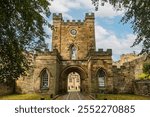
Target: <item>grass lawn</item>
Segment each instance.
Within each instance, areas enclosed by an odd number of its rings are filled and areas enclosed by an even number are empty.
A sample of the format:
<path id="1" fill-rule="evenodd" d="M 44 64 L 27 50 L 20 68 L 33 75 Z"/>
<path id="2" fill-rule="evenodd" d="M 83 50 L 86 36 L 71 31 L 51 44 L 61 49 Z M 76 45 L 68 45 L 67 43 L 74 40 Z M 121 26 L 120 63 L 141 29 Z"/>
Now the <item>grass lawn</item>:
<path id="1" fill-rule="evenodd" d="M 150 100 L 150 95 L 149 97 L 145 96 L 134 95 L 130 94 L 98 94 L 96 99 L 99 100 L 105 100 L 103 99 L 112 100 Z M 0 100 L 40 100 L 41 98 L 45 98 L 45 100 L 49 100 L 51 99 L 49 95 L 32 94 L 11 94 L 13 95 L 0 96 Z"/>
<path id="2" fill-rule="evenodd" d="M 40 100 L 41 98 L 45 98 L 45 100 L 50 100 L 50 96 L 48 95 L 32 94 L 11 94 L 13 95 L 0 96 L 0 100 Z"/>
<path id="3" fill-rule="evenodd" d="M 150 95 L 149 97 L 145 96 L 142 96 L 130 94 L 98 94 L 96 99 L 99 100 L 106 100 L 104 99 L 111 100 L 150 100 Z"/>

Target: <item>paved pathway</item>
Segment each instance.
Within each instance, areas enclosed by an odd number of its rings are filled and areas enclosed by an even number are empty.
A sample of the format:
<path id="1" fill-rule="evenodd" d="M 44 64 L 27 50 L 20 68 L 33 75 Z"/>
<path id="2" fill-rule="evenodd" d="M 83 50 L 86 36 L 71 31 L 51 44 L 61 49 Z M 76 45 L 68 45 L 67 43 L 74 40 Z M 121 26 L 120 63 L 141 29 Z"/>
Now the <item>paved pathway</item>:
<path id="1" fill-rule="evenodd" d="M 58 100 L 93 100 L 87 95 L 83 95 L 82 93 L 78 92 L 69 92 L 68 94 L 60 96 L 57 98 L 55 99 Z"/>

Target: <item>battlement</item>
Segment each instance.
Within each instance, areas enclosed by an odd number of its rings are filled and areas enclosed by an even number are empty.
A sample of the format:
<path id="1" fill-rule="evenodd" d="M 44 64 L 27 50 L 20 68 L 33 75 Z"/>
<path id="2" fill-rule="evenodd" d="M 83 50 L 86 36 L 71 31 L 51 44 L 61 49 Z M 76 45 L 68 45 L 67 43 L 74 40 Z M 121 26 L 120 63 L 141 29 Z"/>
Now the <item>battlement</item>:
<path id="1" fill-rule="evenodd" d="M 63 19 L 63 23 L 64 25 L 67 24 L 65 25 L 70 24 L 75 24 L 80 25 L 84 23 L 83 21 L 79 20 L 70 20 L 64 21 Z"/>
<path id="2" fill-rule="evenodd" d="M 118 71 L 122 72 L 121 71 L 126 69 L 127 67 L 123 65 L 121 66 L 114 65 L 112 66 L 113 70 L 114 71 L 118 72 Z"/>
<path id="3" fill-rule="evenodd" d="M 70 23 L 81 24 L 85 23 L 83 22 L 88 19 L 92 19 L 93 20 L 95 18 L 94 13 L 86 13 L 85 15 L 85 19 L 84 21 L 79 20 L 75 21 L 77 20 L 71 20 L 73 21 L 69 20 L 65 21 L 63 19 L 62 13 L 57 13 L 59 14 L 53 13 L 53 20 L 60 20 L 65 24 Z"/>
<path id="4" fill-rule="evenodd" d="M 112 55 L 112 49 L 108 49 L 105 51 L 102 49 L 98 49 L 97 53 L 104 54 L 108 54 Z"/>
<path id="5" fill-rule="evenodd" d="M 98 51 L 93 50 L 95 49 L 90 49 L 89 53 L 88 54 L 88 55 L 93 56 L 98 56 L 107 55 L 111 56 L 112 54 L 112 49 L 108 49 L 105 51 L 102 50 L 104 49 L 98 49 Z"/>
<path id="6" fill-rule="evenodd" d="M 94 19 L 95 18 L 94 13 L 86 13 L 85 15 L 85 19 Z"/>
<path id="7" fill-rule="evenodd" d="M 59 14 L 53 13 L 53 20 L 63 20 L 62 13 L 57 13 Z"/>

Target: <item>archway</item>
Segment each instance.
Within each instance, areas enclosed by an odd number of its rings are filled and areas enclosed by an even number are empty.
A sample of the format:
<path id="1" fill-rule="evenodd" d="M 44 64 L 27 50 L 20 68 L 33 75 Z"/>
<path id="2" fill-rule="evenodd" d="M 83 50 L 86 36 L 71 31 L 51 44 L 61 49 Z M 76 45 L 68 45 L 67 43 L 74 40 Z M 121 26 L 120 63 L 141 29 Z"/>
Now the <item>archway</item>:
<path id="1" fill-rule="evenodd" d="M 59 92 L 62 93 L 67 93 L 69 91 L 68 88 L 68 79 L 69 81 L 68 77 L 69 75 L 74 73 L 75 74 L 80 78 L 79 85 L 80 83 L 79 90 L 79 91 L 83 93 L 87 93 L 89 89 L 88 88 L 88 84 L 86 78 L 87 80 L 87 75 L 85 71 L 82 67 L 78 66 L 69 66 L 65 68 L 64 68 L 62 72 L 61 71 L 59 86 Z"/>

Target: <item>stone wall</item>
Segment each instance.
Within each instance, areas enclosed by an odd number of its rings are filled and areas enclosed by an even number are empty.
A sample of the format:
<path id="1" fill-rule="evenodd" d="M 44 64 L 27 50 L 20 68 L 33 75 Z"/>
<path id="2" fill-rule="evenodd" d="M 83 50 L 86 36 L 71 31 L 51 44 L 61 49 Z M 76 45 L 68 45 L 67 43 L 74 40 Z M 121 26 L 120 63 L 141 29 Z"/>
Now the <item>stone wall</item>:
<path id="1" fill-rule="evenodd" d="M 122 63 L 122 66 L 113 66 L 113 75 L 114 89 L 114 93 L 134 93 L 134 91 L 136 92 L 135 85 L 136 87 L 135 82 L 133 83 L 134 80 L 139 79 L 139 77 L 138 79 L 139 74 L 143 73 L 142 69 L 143 67 L 143 63 L 145 62 L 146 58 L 147 55 L 144 55 L 136 57 L 134 59 L 128 62 L 126 62 Z M 142 80 L 142 87 L 147 87 L 145 83 L 146 83 L 146 80 L 144 84 Z M 142 94 L 142 91 L 141 94 L 140 94 L 140 90 L 138 93 L 135 93 L 140 95 Z M 139 84 L 138 84 L 137 87 L 141 85 Z M 139 83 L 138 81 L 137 83 Z"/>
<path id="2" fill-rule="evenodd" d="M 92 66 L 90 66 L 91 74 L 91 93 L 99 93 L 103 90 L 102 92 L 107 93 L 112 93 L 113 91 L 113 80 L 112 65 L 112 60 L 111 55 L 112 57 L 112 53 L 111 49 L 106 50 L 108 51 L 104 51 L 101 49 L 97 50 L 99 51 L 90 50 L 89 55 L 88 53 L 89 60 L 90 62 L 88 63 Z M 98 82 L 99 70 L 103 70 L 104 71 L 106 76 L 105 77 L 105 87 L 102 89 L 99 86 Z"/>
<path id="3" fill-rule="evenodd" d="M 23 75 L 16 80 L 16 89 L 15 87 L 16 93 L 22 93 L 20 94 L 29 93 L 33 93 L 34 92 L 34 88 L 33 85 L 34 87 L 33 74 L 34 70 L 34 66 L 35 62 L 34 64 L 35 60 L 34 62 L 36 55 L 30 52 L 26 52 L 28 53 L 25 53 L 26 58 L 27 56 L 29 66 L 29 70 L 27 71 L 25 71 L 25 75 Z"/>
<path id="4" fill-rule="evenodd" d="M 12 86 L 10 85 L 0 83 L 0 97 L 1 95 L 5 95 L 12 94 L 14 90 L 13 84 Z"/>
<path id="5" fill-rule="evenodd" d="M 150 80 L 135 80 L 133 84 L 134 88 L 134 93 L 138 95 L 141 95 L 150 96 Z"/>
<path id="6" fill-rule="evenodd" d="M 30 74 L 32 75 L 22 76 L 17 80 L 16 81 L 16 93 L 21 93 L 22 94 L 29 93 L 33 93 L 34 91 L 34 84 L 33 73 Z"/>
<path id="7" fill-rule="evenodd" d="M 34 77 L 34 88 L 35 92 L 44 93 L 46 93 L 52 95 L 56 95 L 58 91 L 58 84 L 55 84 L 58 82 L 59 68 L 59 55 L 57 50 L 53 50 L 53 52 L 48 52 L 44 54 L 44 53 L 42 54 L 41 52 L 41 55 L 38 55 L 35 61 L 35 65 L 33 77 Z M 41 72 L 45 69 L 49 70 L 48 71 L 49 84 L 49 88 L 44 90 L 42 89 L 41 88 Z"/>
<path id="8" fill-rule="evenodd" d="M 54 50 L 51 52 L 37 53 L 37 54 L 34 61 L 32 68 L 31 67 L 29 71 L 27 71 L 27 76 L 23 76 L 16 81 L 16 92 L 19 93 L 32 93 L 34 92 L 39 93 L 43 93 L 50 94 L 54 95 L 58 93 L 58 88 L 59 66 L 60 66 L 59 59 L 59 55 L 57 50 Z M 48 89 L 41 90 L 41 74 L 44 69 L 46 69 L 48 71 L 49 87 Z"/>
<path id="9" fill-rule="evenodd" d="M 124 93 L 133 93 L 133 85 L 132 81 L 134 80 L 134 74 L 133 74 L 134 72 L 132 67 L 121 66 L 121 68 L 117 68 L 116 66 L 113 66 L 113 85 L 114 83 L 113 88 L 113 93 L 119 93 L 117 94 Z"/>

